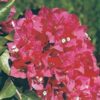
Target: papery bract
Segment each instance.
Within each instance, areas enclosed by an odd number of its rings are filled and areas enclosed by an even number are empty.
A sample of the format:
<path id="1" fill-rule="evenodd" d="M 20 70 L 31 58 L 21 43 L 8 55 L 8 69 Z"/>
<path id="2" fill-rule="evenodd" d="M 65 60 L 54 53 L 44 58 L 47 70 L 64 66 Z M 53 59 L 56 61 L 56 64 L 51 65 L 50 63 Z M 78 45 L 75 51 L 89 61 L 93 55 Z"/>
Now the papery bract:
<path id="1" fill-rule="evenodd" d="M 15 15 L 16 11 L 15 7 L 13 5 L 10 10 L 10 12 L 7 18 L 8 19 L 4 21 L 0 21 L 0 26 L 1 30 L 0 28 L 0 34 L 6 33 L 6 34 L 10 33 L 14 30 L 13 27 L 13 16 Z"/>
<path id="2" fill-rule="evenodd" d="M 21 18 L 15 21 L 13 21 L 13 26 L 15 31 L 14 38 L 14 42 L 8 44 L 9 51 L 11 55 L 12 64 L 11 71 L 11 76 L 19 78 L 27 78 L 29 85 L 31 89 L 35 89 L 37 94 L 44 100 L 63 100 L 63 98 L 68 98 L 68 100 L 95 100 L 100 99 L 100 86 L 97 81 L 98 79 L 99 81 L 99 69 L 96 64 L 96 60 L 93 54 L 94 50 L 94 48 L 86 32 L 86 27 L 81 25 L 76 15 L 70 14 L 64 10 L 58 8 L 50 9 L 46 8 L 42 8 L 39 13 L 38 15 L 34 15 L 30 10 L 26 11 L 25 16 L 24 18 Z"/>

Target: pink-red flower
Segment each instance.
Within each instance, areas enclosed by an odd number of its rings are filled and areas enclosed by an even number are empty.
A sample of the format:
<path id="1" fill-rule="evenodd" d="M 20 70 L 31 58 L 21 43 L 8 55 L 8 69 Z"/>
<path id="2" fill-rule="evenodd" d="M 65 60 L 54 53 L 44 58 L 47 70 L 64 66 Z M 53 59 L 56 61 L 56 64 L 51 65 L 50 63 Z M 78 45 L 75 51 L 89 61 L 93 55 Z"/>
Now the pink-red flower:
<path id="1" fill-rule="evenodd" d="M 0 0 L 0 2 L 8 2 L 8 0 Z"/>
<path id="2" fill-rule="evenodd" d="M 15 15 L 16 11 L 15 7 L 13 6 L 10 10 L 10 12 L 7 18 L 8 19 L 4 21 L 0 21 L 0 26 L 1 30 L 0 28 L 0 34 L 6 33 L 7 34 L 12 32 L 13 30 L 13 25 L 12 20 L 13 22 L 13 16 Z"/>
<path id="3" fill-rule="evenodd" d="M 21 18 L 17 20 L 13 21 L 13 25 L 15 32 L 14 36 L 14 40 L 12 43 L 8 43 L 8 46 L 11 57 L 12 62 L 11 73 L 10 75 L 14 77 L 21 78 L 27 78 L 30 88 L 36 90 L 36 93 L 44 100 L 63 100 L 63 98 L 68 98 L 68 100 L 95 100 L 100 99 L 100 86 L 98 82 L 100 81 L 99 73 L 99 69 L 96 64 L 96 60 L 93 54 L 94 50 L 94 48 L 86 32 L 86 27 L 81 25 L 76 15 L 70 14 L 64 10 L 58 8 L 50 9 L 46 8 L 42 8 L 39 13 L 38 15 L 34 15 L 30 10 L 26 11 L 25 16 L 24 18 Z"/>

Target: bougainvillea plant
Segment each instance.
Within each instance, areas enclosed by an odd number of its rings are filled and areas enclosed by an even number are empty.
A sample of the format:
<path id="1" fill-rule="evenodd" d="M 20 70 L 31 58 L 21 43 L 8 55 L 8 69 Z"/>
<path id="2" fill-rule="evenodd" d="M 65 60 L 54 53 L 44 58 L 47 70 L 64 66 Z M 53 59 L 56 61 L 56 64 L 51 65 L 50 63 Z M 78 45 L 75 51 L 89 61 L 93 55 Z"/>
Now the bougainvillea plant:
<path id="1" fill-rule="evenodd" d="M 11 30 L 10 31 L 14 31 L 14 33 L 13 40 L 6 43 L 7 47 L 7 49 L 1 56 L 1 65 L 4 65 L 4 61 L 6 60 L 2 60 L 4 53 L 8 53 L 9 56 L 7 60 L 10 60 L 11 64 L 10 65 L 8 76 L 16 79 L 20 79 L 20 80 L 24 79 L 28 80 L 29 90 L 33 92 L 34 91 L 41 100 L 100 100 L 100 80 L 99 71 L 100 71 L 96 64 L 96 60 L 93 53 L 95 49 L 91 42 L 91 41 L 86 32 L 87 28 L 81 24 L 77 16 L 73 14 L 70 14 L 66 11 L 62 9 L 56 8 L 51 9 L 44 7 L 39 11 L 38 15 L 35 15 L 31 10 L 27 10 L 24 17 L 15 20 L 11 20 L 10 22 L 11 26 Z M 16 88 L 17 95 L 19 96 L 21 100 L 29 100 L 27 99 L 23 99 L 23 94 L 20 94 L 20 93 L 16 87 L 14 86 Z M 9 25 L 8 25 L 4 27 L 7 29 Z M 9 33 L 9 28 L 8 30 L 8 34 Z M 14 85 L 13 82 L 11 83 Z"/>

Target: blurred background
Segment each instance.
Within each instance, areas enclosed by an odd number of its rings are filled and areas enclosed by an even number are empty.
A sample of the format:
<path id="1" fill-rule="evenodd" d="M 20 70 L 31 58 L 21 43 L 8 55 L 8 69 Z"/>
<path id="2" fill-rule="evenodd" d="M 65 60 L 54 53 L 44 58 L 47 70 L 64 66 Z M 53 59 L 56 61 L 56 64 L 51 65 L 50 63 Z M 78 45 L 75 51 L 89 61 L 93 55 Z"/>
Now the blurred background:
<path id="1" fill-rule="evenodd" d="M 81 23 L 87 25 L 88 29 L 88 33 L 91 38 L 92 43 L 95 45 L 96 49 L 95 54 L 97 58 L 98 64 L 100 67 L 100 0 L 16 0 L 15 5 L 17 9 L 17 13 L 19 17 L 19 15 L 22 16 L 23 14 L 23 12 L 27 9 L 31 9 L 33 10 L 37 13 L 40 8 L 44 6 L 51 8 L 57 7 L 66 9 L 67 11 L 71 13 L 76 13 L 74 14 L 78 15 L 79 19 L 80 19 Z"/>

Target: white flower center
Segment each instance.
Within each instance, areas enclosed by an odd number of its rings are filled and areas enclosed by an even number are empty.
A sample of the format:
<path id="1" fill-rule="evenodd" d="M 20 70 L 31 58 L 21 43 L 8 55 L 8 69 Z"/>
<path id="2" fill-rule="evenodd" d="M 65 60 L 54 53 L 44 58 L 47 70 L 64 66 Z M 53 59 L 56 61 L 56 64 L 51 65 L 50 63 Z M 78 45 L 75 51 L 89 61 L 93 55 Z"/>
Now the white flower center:
<path id="1" fill-rule="evenodd" d="M 62 41 L 62 43 L 66 43 L 66 39 L 64 38 L 60 41 Z"/>
<path id="2" fill-rule="evenodd" d="M 69 42 L 71 40 L 70 37 L 66 37 L 68 38 L 62 38 L 61 42 L 64 43 Z"/>
<path id="3" fill-rule="evenodd" d="M 36 76 L 36 78 L 38 82 L 42 82 L 43 81 L 43 77 Z"/>
<path id="4" fill-rule="evenodd" d="M 47 91 L 43 91 L 43 95 L 46 96 L 47 95 Z"/>
<path id="5" fill-rule="evenodd" d="M 41 77 L 37 80 L 40 82 L 44 81 L 43 80 L 43 78 Z"/>
<path id="6" fill-rule="evenodd" d="M 66 41 L 70 41 L 70 37 L 65 38 L 68 40 Z"/>
<path id="7" fill-rule="evenodd" d="M 11 23 L 14 28 L 15 26 L 15 24 L 13 20 Z"/>
<path id="8" fill-rule="evenodd" d="M 12 51 L 17 53 L 19 50 L 15 45 L 12 47 Z"/>

